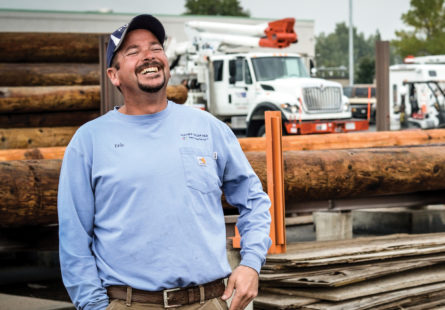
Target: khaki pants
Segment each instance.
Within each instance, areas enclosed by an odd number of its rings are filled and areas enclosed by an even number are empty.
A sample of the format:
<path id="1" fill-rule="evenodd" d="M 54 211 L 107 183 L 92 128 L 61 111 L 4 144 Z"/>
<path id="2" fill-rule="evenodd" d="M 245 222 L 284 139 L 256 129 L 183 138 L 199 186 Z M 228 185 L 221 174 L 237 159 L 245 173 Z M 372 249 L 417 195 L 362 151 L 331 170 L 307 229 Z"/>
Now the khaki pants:
<path id="1" fill-rule="evenodd" d="M 144 303 L 132 302 L 130 306 L 126 306 L 126 302 L 123 300 L 115 299 L 110 301 L 110 303 L 106 310 L 140 310 L 144 309 L 157 310 L 165 309 L 163 305 L 157 304 Z M 206 301 L 202 304 L 198 303 L 191 304 L 173 308 L 170 309 L 174 310 L 227 310 L 228 308 L 227 303 L 220 298 L 215 298 Z"/>

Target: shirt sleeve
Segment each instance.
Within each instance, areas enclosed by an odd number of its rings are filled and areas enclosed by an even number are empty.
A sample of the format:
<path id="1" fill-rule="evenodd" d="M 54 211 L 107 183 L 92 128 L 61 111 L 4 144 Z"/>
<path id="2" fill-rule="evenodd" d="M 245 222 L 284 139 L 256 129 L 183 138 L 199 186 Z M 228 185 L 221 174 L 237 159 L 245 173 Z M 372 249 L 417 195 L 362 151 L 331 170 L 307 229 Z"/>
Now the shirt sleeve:
<path id="1" fill-rule="evenodd" d="M 240 265 L 248 266 L 254 269 L 259 273 L 262 266 L 265 262 L 267 252 L 271 244 L 271 240 L 269 236 L 271 218 L 270 213 L 270 200 L 267 194 L 263 191 L 261 182 L 253 170 L 240 146 L 238 140 L 231 130 L 225 124 L 225 139 L 224 144 L 226 148 L 223 152 L 224 156 L 225 164 L 223 180 L 223 191 L 228 202 L 232 205 L 238 208 L 240 215 L 237 222 L 237 227 L 241 236 L 241 260 Z"/>
<path id="2" fill-rule="evenodd" d="M 105 288 L 102 286 L 97 270 L 95 258 L 91 250 L 93 237 L 94 213 L 94 197 L 91 180 L 91 161 L 74 147 L 68 146 L 66 150 L 62 165 L 59 182 L 58 195 L 59 241 L 59 255 L 63 281 L 74 305 L 78 309 L 104 310 L 109 303 Z"/>

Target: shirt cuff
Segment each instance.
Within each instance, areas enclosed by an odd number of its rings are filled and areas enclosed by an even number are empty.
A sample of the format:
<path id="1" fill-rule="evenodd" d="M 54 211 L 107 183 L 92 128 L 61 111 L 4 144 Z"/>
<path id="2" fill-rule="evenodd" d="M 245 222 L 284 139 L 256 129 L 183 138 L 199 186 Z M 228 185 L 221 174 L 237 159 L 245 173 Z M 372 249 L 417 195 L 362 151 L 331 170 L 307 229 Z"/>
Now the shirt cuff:
<path id="1" fill-rule="evenodd" d="M 260 270 L 262 266 L 262 262 L 261 259 L 254 254 L 252 253 L 245 253 L 242 258 L 240 264 L 241 265 L 249 267 L 257 271 L 258 275 L 260 272 Z"/>
<path id="2" fill-rule="evenodd" d="M 109 299 L 98 302 L 93 303 L 89 303 L 82 309 L 85 310 L 104 310 L 108 307 L 109 303 Z"/>

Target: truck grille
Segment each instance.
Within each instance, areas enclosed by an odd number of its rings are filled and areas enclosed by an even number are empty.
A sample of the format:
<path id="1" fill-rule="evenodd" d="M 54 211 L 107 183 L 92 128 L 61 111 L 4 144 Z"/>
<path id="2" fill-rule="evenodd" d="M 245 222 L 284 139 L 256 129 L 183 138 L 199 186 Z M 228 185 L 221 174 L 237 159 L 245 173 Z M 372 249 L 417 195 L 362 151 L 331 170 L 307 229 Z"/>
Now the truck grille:
<path id="1" fill-rule="evenodd" d="M 337 87 L 326 87 L 322 88 L 318 87 L 308 87 L 303 89 L 304 102 L 308 112 L 337 112 L 341 111 L 342 107 L 342 93 L 341 88 Z"/>

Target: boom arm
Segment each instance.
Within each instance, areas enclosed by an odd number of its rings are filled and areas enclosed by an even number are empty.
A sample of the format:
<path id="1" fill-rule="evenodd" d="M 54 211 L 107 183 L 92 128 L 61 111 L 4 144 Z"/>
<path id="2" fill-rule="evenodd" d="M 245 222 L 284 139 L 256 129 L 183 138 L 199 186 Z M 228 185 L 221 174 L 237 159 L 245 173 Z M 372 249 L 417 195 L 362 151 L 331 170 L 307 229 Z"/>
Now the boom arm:
<path id="1" fill-rule="evenodd" d="M 294 30 L 295 18 L 286 18 L 264 24 L 253 25 L 237 24 L 230 24 L 211 22 L 190 21 L 186 23 L 186 32 L 194 42 L 199 44 L 201 49 L 211 46 L 214 50 L 218 49 L 220 45 L 228 45 L 252 47 L 263 47 L 282 48 L 287 47 L 291 44 L 297 42 L 297 36 Z"/>

